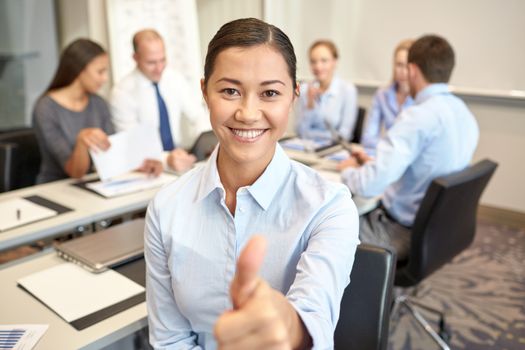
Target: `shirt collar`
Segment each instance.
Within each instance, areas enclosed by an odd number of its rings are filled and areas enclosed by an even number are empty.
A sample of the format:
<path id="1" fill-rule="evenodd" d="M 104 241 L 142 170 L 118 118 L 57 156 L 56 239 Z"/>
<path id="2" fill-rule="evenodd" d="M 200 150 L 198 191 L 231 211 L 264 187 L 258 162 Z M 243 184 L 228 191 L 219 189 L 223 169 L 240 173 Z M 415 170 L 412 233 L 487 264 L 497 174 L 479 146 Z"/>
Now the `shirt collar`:
<path id="1" fill-rule="evenodd" d="M 440 94 L 449 93 L 450 91 L 447 83 L 435 83 L 429 85 L 419 92 L 416 96 L 415 100 L 416 104 L 419 104 L 423 102 L 433 96 Z"/>
<path id="2" fill-rule="evenodd" d="M 289 158 L 279 144 L 277 143 L 274 155 L 270 163 L 262 174 L 251 186 L 247 186 L 246 189 L 259 205 L 266 211 L 278 191 L 280 190 L 282 184 L 288 176 L 291 166 Z M 210 157 L 205 166 L 197 194 L 196 200 L 199 201 L 205 198 L 214 190 L 218 188 L 224 191 L 218 172 L 217 165 L 217 158 L 219 146 L 217 146 Z"/>
<path id="3" fill-rule="evenodd" d="M 154 82 L 152 81 L 144 75 L 144 73 L 137 67 L 134 69 L 136 70 L 136 74 L 140 83 L 141 84 L 150 87 L 154 87 Z M 161 78 L 159 82 L 158 81 L 159 88 L 162 84 L 162 75 Z"/>
<path id="4" fill-rule="evenodd" d="M 333 77 L 329 87 L 325 92 L 323 95 L 324 96 L 332 96 L 337 95 L 340 90 L 339 87 L 340 83 L 341 85 L 341 81 L 338 77 L 334 75 L 334 77 Z"/>

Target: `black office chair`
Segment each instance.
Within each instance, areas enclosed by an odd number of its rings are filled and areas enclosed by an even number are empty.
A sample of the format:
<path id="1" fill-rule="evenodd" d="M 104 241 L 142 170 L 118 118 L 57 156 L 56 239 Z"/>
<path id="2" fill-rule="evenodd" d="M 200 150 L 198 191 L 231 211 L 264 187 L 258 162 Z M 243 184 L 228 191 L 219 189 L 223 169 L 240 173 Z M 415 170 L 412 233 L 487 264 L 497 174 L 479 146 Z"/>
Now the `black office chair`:
<path id="1" fill-rule="evenodd" d="M 391 305 L 391 301 L 395 264 L 395 254 L 387 249 L 367 244 L 360 244 L 357 249 L 353 268 L 351 274 L 351 282 L 345 291 L 342 299 L 340 317 L 334 335 L 334 348 L 342 350 L 352 349 L 367 350 L 383 350 L 387 348 Z"/>
<path id="2" fill-rule="evenodd" d="M 484 160 L 459 172 L 438 178 L 433 181 L 426 192 L 416 216 L 412 230 L 412 239 L 408 259 L 404 262 L 398 262 L 394 284 L 395 286 L 406 287 L 416 286 L 423 280 L 450 261 L 469 246 L 474 239 L 476 228 L 476 221 L 478 205 L 481 195 L 498 165 L 490 160 Z M 440 319 L 439 323 L 440 329 L 439 334 L 435 332 L 421 315 L 414 307 L 416 303 L 410 300 L 410 296 L 402 295 L 396 298 L 394 308 L 402 306 L 408 309 L 411 313 L 427 332 L 442 349 L 449 349 L 447 342 L 450 336 L 446 330 L 445 318 L 443 312 L 424 306 L 424 308 L 439 315 Z"/>
<path id="3" fill-rule="evenodd" d="M 352 137 L 351 136 L 350 142 L 355 143 L 360 143 L 362 135 L 363 129 L 366 113 L 366 109 L 363 107 L 359 106 L 358 108 L 358 112 L 356 121 Z"/>
<path id="4" fill-rule="evenodd" d="M 202 132 L 197 139 L 191 149 L 190 153 L 195 155 L 198 161 L 201 161 L 207 159 L 213 151 L 217 144 L 218 140 L 214 132 L 210 130 L 211 131 Z"/>
<path id="5" fill-rule="evenodd" d="M 0 134 L 0 192 L 4 192 L 33 185 L 36 183 L 36 177 L 38 174 L 41 160 L 40 151 L 36 136 L 32 129 L 27 129 L 10 132 Z"/>

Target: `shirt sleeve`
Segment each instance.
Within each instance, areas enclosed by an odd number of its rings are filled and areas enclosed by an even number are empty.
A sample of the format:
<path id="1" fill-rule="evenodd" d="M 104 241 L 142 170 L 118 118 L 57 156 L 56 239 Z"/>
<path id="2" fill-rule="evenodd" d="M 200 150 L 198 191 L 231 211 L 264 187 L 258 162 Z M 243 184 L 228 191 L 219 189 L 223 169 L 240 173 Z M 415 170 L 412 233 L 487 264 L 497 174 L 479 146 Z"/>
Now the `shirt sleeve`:
<path id="1" fill-rule="evenodd" d="M 45 101 L 40 100 L 37 103 L 33 112 L 34 125 L 41 144 L 41 145 L 57 163 L 61 165 L 63 171 L 66 163 L 72 155 L 74 144 L 72 147 L 59 124 L 58 119 L 57 112 L 52 109 Z"/>
<path id="2" fill-rule="evenodd" d="M 338 130 L 339 135 L 343 137 L 346 141 L 351 141 L 356 122 L 358 106 L 357 105 L 357 90 L 354 85 L 345 84 L 343 97 L 341 114 L 340 116 L 341 120 Z"/>
<path id="3" fill-rule="evenodd" d="M 112 122 L 116 131 L 124 131 L 136 125 L 139 119 L 136 98 L 128 91 L 123 87 L 118 84 L 112 88 L 110 99 Z"/>
<path id="4" fill-rule="evenodd" d="M 155 201 L 152 201 L 148 208 L 146 218 L 144 250 L 146 263 L 146 294 L 149 328 L 150 343 L 155 349 L 176 350 L 188 349 L 201 350 L 203 349 L 196 344 L 196 335 L 192 330 L 188 320 L 181 314 L 175 300 L 173 290 L 171 286 L 171 275 L 168 266 L 168 258 L 165 251 L 159 224 L 159 213 L 155 206 Z"/>
<path id="5" fill-rule="evenodd" d="M 367 119 L 366 125 L 363 132 L 362 137 L 361 143 L 365 149 L 370 155 L 374 155 L 376 147 L 380 137 L 381 125 L 381 110 L 380 93 L 379 89 L 375 94 L 373 99 L 371 108 L 369 113 Z"/>
<path id="6" fill-rule="evenodd" d="M 312 233 L 308 241 L 307 247 L 300 257 L 294 282 L 286 296 L 301 318 L 307 329 L 313 341 L 313 349 L 333 349 L 333 335 L 339 318 L 340 304 L 343 293 L 350 280 L 350 273 L 353 265 L 355 252 L 358 244 L 358 216 L 357 211 L 348 191 L 344 189 L 314 217 L 311 223 Z"/>
<path id="7" fill-rule="evenodd" d="M 200 90 L 197 88 L 193 88 L 183 77 L 179 77 L 181 87 L 177 90 L 180 91 L 182 96 L 181 100 L 182 104 L 182 113 L 187 122 L 189 123 L 192 134 L 189 138 L 194 140 L 204 131 L 211 130 L 211 126 L 209 122 L 208 114 L 202 99 Z"/>
<path id="8" fill-rule="evenodd" d="M 330 139 L 332 134 L 327 130 L 318 130 L 313 127 L 315 124 L 317 119 L 321 118 L 319 105 L 316 102 L 313 109 L 307 108 L 307 98 L 308 84 L 301 85 L 301 95 L 298 100 L 296 105 L 295 126 L 296 132 L 301 138 L 308 139 Z"/>
<path id="9" fill-rule="evenodd" d="M 433 128 L 426 127 L 422 127 L 425 121 L 423 115 L 417 115 L 416 107 L 404 111 L 399 117 L 399 121 L 394 124 L 388 131 L 385 137 L 380 140 L 377 147 L 377 153 L 375 159 L 358 168 L 347 168 L 342 173 L 343 182 L 349 187 L 352 193 L 366 197 L 370 197 L 377 196 L 383 193 L 388 186 L 397 181 L 414 161 L 424 147 L 426 137 L 425 130 L 430 130 Z"/>

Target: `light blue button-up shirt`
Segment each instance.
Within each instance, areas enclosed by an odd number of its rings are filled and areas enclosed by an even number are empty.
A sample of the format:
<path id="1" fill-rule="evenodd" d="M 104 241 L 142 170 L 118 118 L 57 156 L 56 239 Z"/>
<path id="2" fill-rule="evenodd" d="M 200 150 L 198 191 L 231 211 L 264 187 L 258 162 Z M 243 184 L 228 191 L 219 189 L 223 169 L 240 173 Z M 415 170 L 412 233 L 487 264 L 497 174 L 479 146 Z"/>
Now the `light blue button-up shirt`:
<path id="1" fill-rule="evenodd" d="M 387 130 L 391 128 L 400 112 L 410 106 L 414 103 L 412 97 L 408 96 L 400 107 L 398 103 L 396 93 L 396 84 L 394 83 L 389 86 L 378 89 L 373 98 L 371 108 L 368 114 L 366 124 L 362 134 L 361 143 L 369 155 L 375 155 L 375 150 L 381 136 L 382 125 Z"/>
<path id="2" fill-rule="evenodd" d="M 260 234 L 267 238 L 267 251 L 260 275 L 273 288 L 282 292 L 296 309 L 313 339 L 315 349 L 328 349 L 333 347 L 333 334 L 339 315 L 340 301 L 344 290 L 348 283 L 358 241 L 358 216 L 349 192 L 344 185 L 328 182 L 311 169 L 289 159 L 278 144 L 273 159 L 264 172 L 253 185 L 241 188 L 237 192 L 235 215 L 231 215 L 225 203 L 225 194 L 216 166 L 217 148 L 205 165 L 192 170 L 173 183 L 160 190 L 148 208 L 145 233 L 145 252 L 147 271 L 147 299 L 150 339 L 155 348 L 170 349 L 216 349 L 216 344 L 212 332 L 215 323 L 221 314 L 232 307 L 228 289 L 235 273 L 237 257 L 253 234 Z"/>
<path id="3" fill-rule="evenodd" d="M 450 93 L 447 84 L 431 84 L 417 94 L 414 105 L 403 111 L 384 137 L 378 143 L 376 159 L 359 168 L 347 168 L 342 172 L 343 179 L 353 193 L 368 197 L 384 194 L 382 201 L 389 213 L 400 223 L 407 226 L 412 225 L 421 201 L 431 181 L 436 178 L 463 169 L 469 165 L 478 141 L 479 131 L 475 118 L 461 99 Z"/>
<path id="4" fill-rule="evenodd" d="M 308 97 L 308 84 L 301 84 L 300 91 L 300 96 L 297 103 L 296 124 L 296 131 L 301 138 L 318 140 L 321 139 L 329 139 L 333 137 L 325 124 L 325 120 L 346 140 L 350 140 L 355 126 L 358 108 L 357 103 L 357 89 L 353 84 L 346 82 L 335 75 L 328 89 L 315 101 L 314 108 L 310 109 L 307 107 Z"/>

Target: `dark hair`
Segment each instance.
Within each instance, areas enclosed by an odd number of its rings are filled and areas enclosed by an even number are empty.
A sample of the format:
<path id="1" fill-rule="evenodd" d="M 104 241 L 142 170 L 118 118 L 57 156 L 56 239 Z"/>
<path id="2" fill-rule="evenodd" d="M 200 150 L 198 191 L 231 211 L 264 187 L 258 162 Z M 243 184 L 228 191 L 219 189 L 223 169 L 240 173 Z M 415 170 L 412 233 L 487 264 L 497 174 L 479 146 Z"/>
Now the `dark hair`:
<path id="1" fill-rule="evenodd" d="M 408 62 L 416 64 L 420 69 L 427 82 L 432 83 L 448 83 L 455 64 L 455 57 L 454 52 L 450 44 L 443 38 L 436 35 L 425 35 L 414 42 L 410 48 L 408 54 Z"/>
<path id="2" fill-rule="evenodd" d="M 45 93 L 57 89 L 70 85 L 79 75 L 90 62 L 96 57 L 106 53 L 106 51 L 98 44 L 88 39 L 77 39 L 68 45 L 63 51 L 61 55 L 58 67 L 52 80 Z"/>
<path id="3" fill-rule="evenodd" d="M 324 40 L 318 40 L 313 43 L 310 47 L 308 53 L 311 54 L 311 53 L 316 47 L 321 46 L 325 46 L 331 53 L 333 57 L 333 58 L 338 59 L 338 51 L 336 46 L 332 41 L 322 39 Z"/>
<path id="4" fill-rule="evenodd" d="M 204 72 L 204 84 L 207 85 L 208 80 L 213 73 L 215 61 L 220 52 L 232 47 L 248 47 L 260 45 L 269 45 L 280 53 L 286 61 L 288 68 L 288 72 L 293 82 L 293 90 L 296 86 L 296 58 L 293 46 L 286 34 L 277 27 L 255 18 L 244 18 L 235 20 L 224 24 L 218 31 L 209 43 L 205 61 Z"/>

